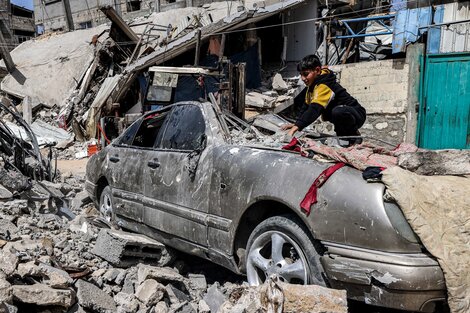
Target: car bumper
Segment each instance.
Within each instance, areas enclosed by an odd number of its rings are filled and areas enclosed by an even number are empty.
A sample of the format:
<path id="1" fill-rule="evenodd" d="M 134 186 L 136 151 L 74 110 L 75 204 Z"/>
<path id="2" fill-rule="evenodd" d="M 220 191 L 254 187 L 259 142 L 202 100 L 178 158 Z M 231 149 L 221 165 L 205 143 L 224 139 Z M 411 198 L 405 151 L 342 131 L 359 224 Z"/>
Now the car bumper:
<path id="1" fill-rule="evenodd" d="M 98 185 L 91 182 L 92 181 L 86 180 L 85 183 L 85 189 L 87 192 L 89 196 L 96 205 L 98 200 L 96 196 L 97 194 L 97 189 Z"/>
<path id="2" fill-rule="evenodd" d="M 335 288 L 347 289 L 348 298 L 363 301 L 368 304 L 404 310 L 427 312 L 433 312 L 435 304 L 444 301 L 446 296 L 446 288 L 443 273 L 436 260 L 423 253 L 411 254 L 387 253 L 332 244 L 324 243 L 329 252 L 323 256 L 321 261 L 331 286 Z"/>

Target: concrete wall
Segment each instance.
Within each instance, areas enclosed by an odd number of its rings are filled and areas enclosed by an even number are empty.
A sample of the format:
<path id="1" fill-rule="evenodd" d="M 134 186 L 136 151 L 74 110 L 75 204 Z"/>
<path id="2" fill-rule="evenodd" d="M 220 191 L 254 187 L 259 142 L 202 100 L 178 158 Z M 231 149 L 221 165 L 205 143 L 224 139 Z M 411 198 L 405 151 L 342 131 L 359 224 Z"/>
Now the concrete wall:
<path id="1" fill-rule="evenodd" d="M 365 136 L 369 136 L 395 144 L 405 141 L 415 143 L 416 127 L 419 85 L 419 56 L 422 46 L 409 47 L 406 59 L 400 59 L 365 62 L 343 65 L 331 66 L 332 70 L 338 73 L 340 84 L 367 109 L 367 120 L 360 132 Z"/>

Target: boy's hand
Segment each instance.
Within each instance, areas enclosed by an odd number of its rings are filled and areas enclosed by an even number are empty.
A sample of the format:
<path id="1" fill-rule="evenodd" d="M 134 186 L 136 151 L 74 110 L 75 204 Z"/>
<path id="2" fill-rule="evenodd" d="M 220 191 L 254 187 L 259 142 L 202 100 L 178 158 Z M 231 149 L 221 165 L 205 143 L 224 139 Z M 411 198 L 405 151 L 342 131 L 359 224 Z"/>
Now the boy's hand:
<path id="1" fill-rule="evenodd" d="M 284 124 L 281 126 L 281 130 L 287 130 L 292 128 L 293 126 L 294 128 L 294 124 L 288 123 L 289 124 Z"/>

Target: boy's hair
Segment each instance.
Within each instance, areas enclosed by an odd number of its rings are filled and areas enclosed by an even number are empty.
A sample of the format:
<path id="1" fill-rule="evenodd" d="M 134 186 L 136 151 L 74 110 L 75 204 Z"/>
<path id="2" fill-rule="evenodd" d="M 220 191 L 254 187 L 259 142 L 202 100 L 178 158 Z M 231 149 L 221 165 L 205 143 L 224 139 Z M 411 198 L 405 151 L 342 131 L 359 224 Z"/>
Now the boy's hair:
<path id="1" fill-rule="evenodd" d="M 304 70 L 311 70 L 316 68 L 317 67 L 321 67 L 322 65 L 320 59 L 315 55 L 307 55 L 299 62 L 297 66 L 297 70 L 300 72 Z"/>

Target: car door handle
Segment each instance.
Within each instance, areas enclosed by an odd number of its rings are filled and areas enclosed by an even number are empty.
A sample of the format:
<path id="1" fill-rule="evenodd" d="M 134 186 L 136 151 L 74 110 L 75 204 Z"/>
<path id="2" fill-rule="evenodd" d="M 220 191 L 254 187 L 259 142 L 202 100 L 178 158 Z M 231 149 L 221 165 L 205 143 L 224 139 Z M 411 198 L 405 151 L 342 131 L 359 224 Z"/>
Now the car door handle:
<path id="1" fill-rule="evenodd" d="M 160 166 L 160 162 L 157 160 L 152 160 L 154 161 L 150 161 L 147 163 L 148 167 L 149 167 L 153 169 L 159 168 Z"/>
<path id="2" fill-rule="evenodd" d="M 113 156 L 109 158 L 110 162 L 116 163 L 120 161 L 120 160 L 117 156 Z"/>

